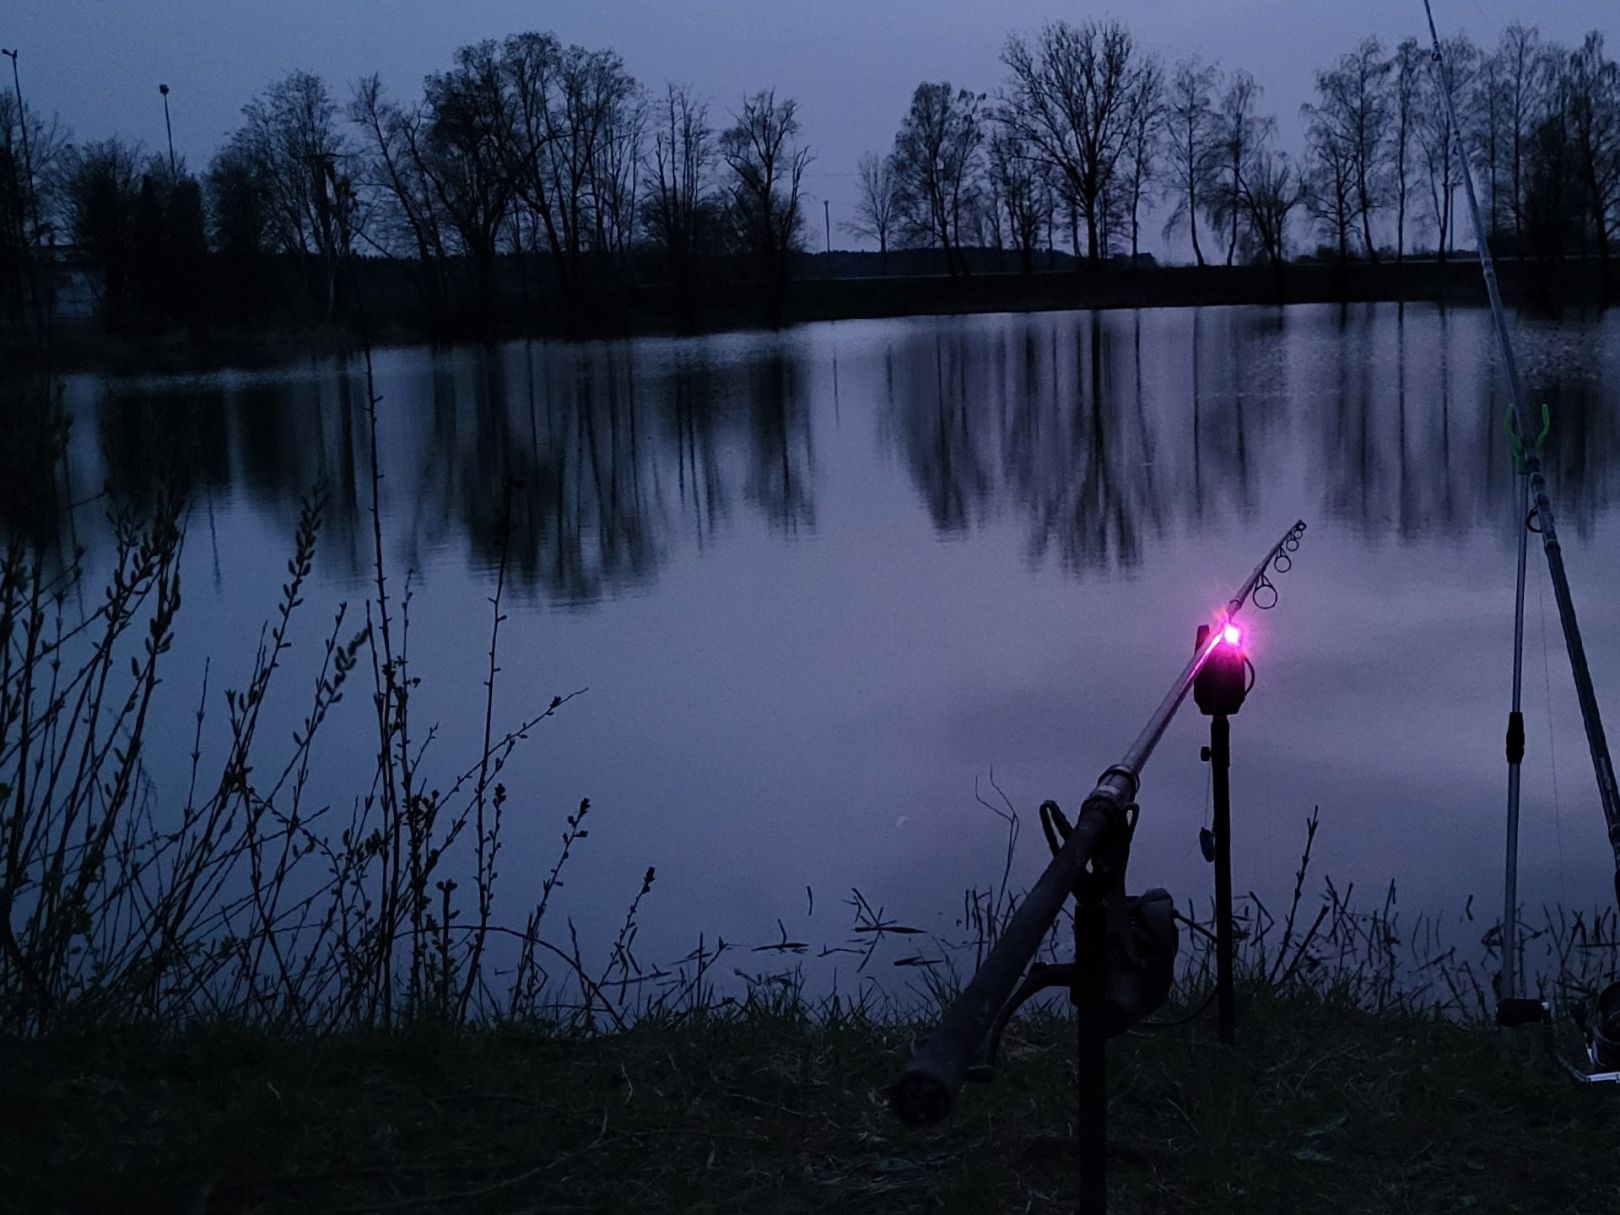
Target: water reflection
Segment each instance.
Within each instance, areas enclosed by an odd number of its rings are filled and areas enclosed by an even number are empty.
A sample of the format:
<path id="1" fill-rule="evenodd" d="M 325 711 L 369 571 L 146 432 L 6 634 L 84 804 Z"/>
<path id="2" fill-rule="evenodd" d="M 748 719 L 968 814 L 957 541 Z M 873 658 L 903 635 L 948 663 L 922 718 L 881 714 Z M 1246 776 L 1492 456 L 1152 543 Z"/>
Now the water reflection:
<path id="1" fill-rule="evenodd" d="M 590 604 L 650 584 L 679 550 L 704 551 L 741 518 L 756 517 L 778 535 L 813 534 L 818 520 L 817 428 L 865 423 L 843 401 L 871 405 L 876 440 L 942 537 L 1014 520 L 1031 565 L 1052 563 L 1073 574 L 1134 569 L 1165 536 L 1254 519 L 1274 489 L 1367 537 L 1411 541 L 1499 522 L 1512 491 L 1501 390 L 1492 374 L 1486 313 L 1397 304 L 1286 310 L 1220 309 L 967 318 L 857 324 L 782 335 L 570 346 L 531 344 L 447 353 L 392 351 L 377 356 L 382 502 L 399 560 L 421 569 L 434 553 L 462 551 L 473 568 L 493 568 L 505 548 L 511 578 L 529 593 L 563 604 Z M 327 551 L 363 577 L 369 549 L 372 464 L 363 365 L 355 360 L 322 360 L 283 373 L 70 382 L 66 398 L 75 421 L 67 482 L 105 488 L 115 501 L 142 504 L 162 485 L 188 493 L 197 511 L 237 498 L 290 529 L 299 496 L 323 485 L 329 497 Z M 1527 384 L 1557 417 L 1546 450 L 1562 514 L 1584 536 L 1613 497 L 1617 426 L 1600 319 L 1522 325 Z M 23 526 L 23 507 L 7 496 L 7 526 Z"/>
<path id="2" fill-rule="evenodd" d="M 801 384 L 804 368 L 798 359 L 789 359 L 778 348 L 750 367 L 747 377 L 751 390 L 741 413 L 749 422 L 749 469 L 746 480 L 746 495 L 774 530 L 791 533 L 815 528 L 814 451 L 809 415 Z"/>

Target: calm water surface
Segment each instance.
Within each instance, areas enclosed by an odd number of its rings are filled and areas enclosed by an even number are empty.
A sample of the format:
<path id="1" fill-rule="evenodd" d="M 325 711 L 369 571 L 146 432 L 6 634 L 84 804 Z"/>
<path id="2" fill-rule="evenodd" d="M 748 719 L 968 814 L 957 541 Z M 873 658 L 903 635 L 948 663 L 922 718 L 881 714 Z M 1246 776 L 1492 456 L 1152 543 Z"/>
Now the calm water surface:
<path id="1" fill-rule="evenodd" d="M 1290 886 L 1309 811 L 1321 807 L 1318 870 L 1379 898 L 1393 879 L 1403 907 L 1495 916 L 1502 842 L 1516 504 L 1486 312 L 1380 306 L 1054 314 L 836 323 L 774 334 L 378 354 L 383 531 L 394 591 L 409 585 L 411 663 L 445 783 L 477 753 L 493 591 L 510 520 L 496 716 L 509 724 L 556 694 L 589 687 L 514 757 L 500 905 L 518 923 L 553 861 L 564 816 L 585 796 L 595 807 L 558 905 L 593 946 L 611 935 L 647 864 L 658 868 L 637 951 L 655 961 L 684 954 L 701 931 L 745 943 L 842 940 L 852 886 L 905 922 L 950 934 L 964 888 L 1000 876 L 1005 829 L 976 799 L 996 781 L 1031 826 L 1042 798 L 1073 806 L 1131 739 L 1182 663 L 1195 630 L 1296 517 L 1311 525 L 1276 609 L 1248 620 L 1259 682 L 1233 728 L 1236 884 L 1274 902 Z M 158 455 L 194 485 L 182 626 L 169 670 L 164 735 L 149 749 L 160 798 L 184 789 L 192 710 L 209 659 L 211 698 L 242 684 L 283 575 L 301 495 L 323 481 L 332 491 L 327 525 L 266 745 L 293 730 L 337 603 L 364 599 L 371 576 L 370 473 L 362 365 L 325 359 L 269 371 L 69 382 L 76 490 L 136 491 Z M 1527 385 L 1554 408 L 1549 471 L 1600 697 L 1620 715 L 1620 427 L 1615 316 L 1519 324 Z M 1538 559 L 1529 598 L 1523 871 L 1525 901 L 1594 905 L 1608 891 L 1608 852 L 1551 600 Z M 1196 843 L 1206 813 L 1205 722 L 1188 706 L 1148 767 L 1133 879 L 1204 901 L 1212 881 Z M 343 703 L 322 751 L 322 797 L 345 806 L 368 780 L 374 744 L 365 696 Z M 75 513 L 76 536 L 103 554 L 109 534 L 97 503 Z M 1036 831 L 1025 832 L 1014 874 L 1031 877 L 1044 860 Z"/>

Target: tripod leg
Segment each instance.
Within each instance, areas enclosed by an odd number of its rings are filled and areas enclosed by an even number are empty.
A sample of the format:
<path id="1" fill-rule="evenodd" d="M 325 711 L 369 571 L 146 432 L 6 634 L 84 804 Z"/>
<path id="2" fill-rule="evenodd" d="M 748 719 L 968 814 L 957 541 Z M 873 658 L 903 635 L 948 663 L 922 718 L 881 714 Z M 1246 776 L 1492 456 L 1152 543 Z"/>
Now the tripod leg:
<path id="1" fill-rule="evenodd" d="M 1235 1043 L 1234 940 L 1231 859 L 1231 810 L 1229 776 L 1230 754 L 1230 722 L 1224 714 L 1211 717 L 1210 761 L 1212 766 L 1216 907 L 1218 1020 L 1220 1040 L 1227 1045 Z"/>

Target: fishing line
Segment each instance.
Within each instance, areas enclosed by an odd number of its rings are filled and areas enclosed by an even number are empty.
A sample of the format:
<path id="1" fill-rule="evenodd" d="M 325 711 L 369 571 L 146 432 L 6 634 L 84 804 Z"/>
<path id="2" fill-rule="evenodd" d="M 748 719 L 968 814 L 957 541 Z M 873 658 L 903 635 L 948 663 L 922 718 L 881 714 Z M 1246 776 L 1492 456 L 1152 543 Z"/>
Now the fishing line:
<path id="1" fill-rule="evenodd" d="M 1210 1008 L 1219 992 L 1218 986 L 1212 985 L 1202 1002 L 1193 1010 L 1177 1018 L 1165 1020 L 1139 1020 L 1133 1028 L 1162 1029 L 1179 1027 L 1190 1023 L 1200 1018 Z"/>
<path id="2" fill-rule="evenodd" d="M 1179 1017 L 1163 1020 L 1143 1019 L 1136 1022 L 1136 1028 L 1157 1029 L 1175 1028 L 1186 1025 L 1200 1018 L 1207 1012 L 1218 996 L 1220 989 L 1218 983 L 1213 983 L 1203 999 L 1198 1005 Z M 1214 935 L 1206 928 L 1195 920 L 1175 910 L 1172 914 L 1174 920 L 1183 924 L 1207 940 L 1214 941 Z"/>

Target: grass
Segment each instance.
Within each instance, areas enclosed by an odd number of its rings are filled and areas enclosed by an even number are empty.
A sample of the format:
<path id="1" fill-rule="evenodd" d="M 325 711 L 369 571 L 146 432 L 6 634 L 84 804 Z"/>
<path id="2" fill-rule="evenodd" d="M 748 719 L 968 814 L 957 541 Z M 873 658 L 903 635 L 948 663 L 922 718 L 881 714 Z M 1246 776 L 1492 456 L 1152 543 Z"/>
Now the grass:
<path id="1" fill-rule="evenodd" d="M 1072 1021 L 1046 1014 L 1015 1025 L 998 1082 L 966 1089 L 951 1120 L 933 1131 L 907 1131 L 888 1114 L 883 1095 L 917 1025 L 860 1016 L 814 1017 L 782 1004 L 731 1013 L 648 1019 L 623 1032 L 587 1037 L 525 1022 L 470 1029 L 433 1025 L 293 1038 L 217 1024 L 164 1033 L 135 1026 L 0 1046 L 0 1211 L 362 1212 L 675 1211 L 1060 1211 L 1074 1208 Z M 1613 1092 L 1575 1089 L 1535 1052 L 1488 1031 L 1414 1013 L 1369 1015 L 1304 992 L 1283 996 L 1251 986 L 1242 993 L 1239 1046 L 1222 1049 L 1209 1026 L 1131 1033 L 1111 1047 L 1111 1209 L 1122 1212 L 1487 1212 L 1608 1212 L 1620 1202 L 1620 1153 L 1614 1152 Z"/>

